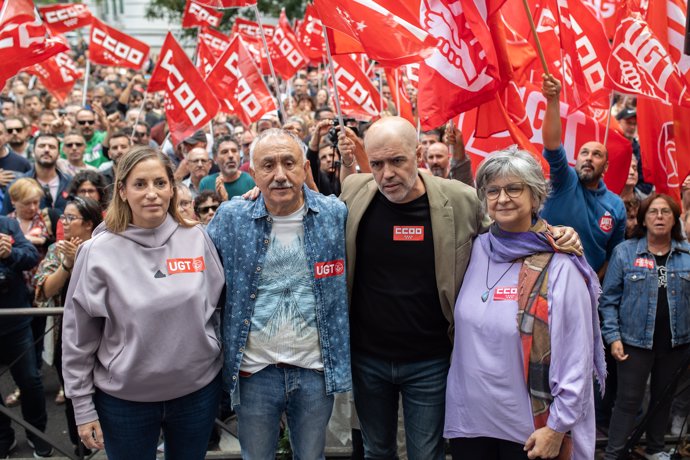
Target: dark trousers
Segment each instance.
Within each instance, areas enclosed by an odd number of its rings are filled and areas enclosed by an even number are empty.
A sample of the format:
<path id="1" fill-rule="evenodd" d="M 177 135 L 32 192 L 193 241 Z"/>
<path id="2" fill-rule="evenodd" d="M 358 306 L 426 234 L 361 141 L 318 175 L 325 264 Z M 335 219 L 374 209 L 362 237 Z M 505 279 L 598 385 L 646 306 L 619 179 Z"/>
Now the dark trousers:
<path id="1" fill-rule="evenodd" d="M 639 410 L 643 401 L 647 380 L 651 372 L 650 397 L 650 409 L 655 407 L 659 401 L 663 399 L 653 416 L 648 421 L 646 433 L 647 444 L 646 453 L 653 454 L 662 451 L 664 447 L 664 437 L 671 407 L 673 388 L 666 395 L 665 390 L 683 361 L 688 350 L 688 345 L 675 348 L 669 351 L 648 350 L 624 344 L 624 352 L 630 356 L 625 360 L 617 363 L 618 377 L 617 396 L 613 410 L 609 430 L 609 439 L 604 459 L 615 460 L 621 452 L 635 427 Z"/>
<path id="2" fill-rule="evenodd" d="M 476 438 L 454 438 L 449 440 L 451 455 L 453 460 L 527 460 L 528 457 L 523 444 L 513 442 L 494 438 L 484 437 Z"/>
<path id="3" fill-rule="evenodd" d="M 36 367 L 36 360 L 31 329 L 28 325 L 19 330 L 0 336 L 0 362 L 8 365 L 24 352 L 26 352 L 10 369 L 11 374 L 21 392 L 21 409 L 24 420 L 40 430 L 45 431 L 47 420 L 47 416 L 43 384 Z M 0 414 L 0 452 L 4 452 L 12 443 L 14 439 L 14 432 L 11 427 L 10 418 Z M 36 436 L 26 433 L 29 439 L 34 440 Z M 4 404 L 3 399 L 0 394 L 0 404 Z"/>

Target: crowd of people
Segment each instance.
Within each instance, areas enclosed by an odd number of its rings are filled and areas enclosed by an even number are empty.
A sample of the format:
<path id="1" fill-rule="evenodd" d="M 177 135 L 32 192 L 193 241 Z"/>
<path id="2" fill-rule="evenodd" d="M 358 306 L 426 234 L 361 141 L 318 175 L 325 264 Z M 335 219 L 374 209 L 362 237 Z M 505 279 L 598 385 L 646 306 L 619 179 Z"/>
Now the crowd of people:
<path id="1" fill-rule="evenodd" d="M 690 407 L 688 394 L 671 397 L 686 364 L 690 335 L 690 250 L 684 230 L 690 198 L 681 204 L 653 189 L 642 177 L 634 98 L 618 97 L 611 110 L 634 147 L 628 180 L 619 196 L 608 189 L 602 179 L 609 165 L 606 146 L 594 140 L 580 146 L 573 167 L 561 142 L 560 81 L 545 74 L 542 92 L 547 101 L 542 134 L 550 180 L 532 154 L 514 148 L 490 154 L 474 172 L 459 130 L 451 124 L 423 133 L 398 115 L 387 91 L 382 116 L 374 122 L 346 118 L 340 127 L 324 73 L 315 68 L 304 69 L 286 87 L 284 110 L 245 127 L 237 116 L 222 114 L 175 146 L 168 134 L 162 93 L 146 92 L 147 74 L 94 65 L 88 88 L 75 87 L 63 103 L 48 93 L 25 72 L 11 79 L 1 94 L 0 153 L 0 308 L 65 306 L 64 317 L 4 316 L 0 322 L 0 360 L 8 365 L 17 390 L 3 396 L 2 404 L 21 407 L 24 420 L 45 431 L 47 419 L 41 368 L 55 366 L 62 387 L 54 402 L 65 405 L 69 439 L 79 453 L 105 448 L 109 459 L 153 459 L 159 446 L 170 459 L 201 459 L 216 440 L 214 419 L 236 413 L 243 459 L 274 459 L 284 413 L 294 458 L 322 459 L 336 394 L 353 392 L 353 458 L 441 460 L 449 449 L 453 459 L 594 459 L 597 428 L 608 435 L 605 459 L 624 458 L 626 443 L 639 420 L 648 380 L 651 393 L 645 457 L 655 460 L 670 458 L 662 441 L 668 429 L 680 435 Z M 8 456 L 17 444 L 9 419 L 0 414 L 0 459 Z M 27 432 L 37 459 L 52 456 L 52 445 Z"/>

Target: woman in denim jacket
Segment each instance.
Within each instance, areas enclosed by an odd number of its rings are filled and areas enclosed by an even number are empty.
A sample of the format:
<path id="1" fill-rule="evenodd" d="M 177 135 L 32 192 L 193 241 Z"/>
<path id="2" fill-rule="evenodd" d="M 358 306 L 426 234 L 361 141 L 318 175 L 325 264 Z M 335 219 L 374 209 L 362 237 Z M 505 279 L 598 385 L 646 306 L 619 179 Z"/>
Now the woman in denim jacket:
<path id="1" fill-rule="evenodd" d="M 635 425 L 637 413 L 642 402 L 647 380 L 651 372 L 651 408 L 664 396 L 664 391 L 683 360 L 690 341 L 690 247 L 682 236 L 679 207 L 668 195 L 653 194 L 640 205 L 634 238 L 622 243 L 615 248 L 605 277 L 599 309 L 603 319 L 602 334 L 618 364 L 618 393 L 611 419 L 605 459 L 617 459 Z M 666 398 L 648 423 L 646 458 L 655 460 L 670 458 L 664 450 L 664 435 L 670 410 L 671 398 Z"/>

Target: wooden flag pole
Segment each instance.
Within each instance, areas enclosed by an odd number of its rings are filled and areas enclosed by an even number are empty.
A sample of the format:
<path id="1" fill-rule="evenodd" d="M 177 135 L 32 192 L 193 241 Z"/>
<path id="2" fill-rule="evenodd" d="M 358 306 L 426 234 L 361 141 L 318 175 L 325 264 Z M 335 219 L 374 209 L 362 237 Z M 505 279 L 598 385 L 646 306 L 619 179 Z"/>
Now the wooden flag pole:
<path id="1" fill-rule="evenodd" d="M 284 124 L 286 114 L 283 103 L 280 93 L 280 89 L 277 78 L 275 73 L 265 35 L 261 19 L 261 15 L 256 4 L 255 3 L 252 7 L 256 15 L 259 26 L 261 36 L 265 51 L 267 55 L 267 59 L 271 75 L 274 83 L 274 87 L 276 92 L 276 97 L 278 101 L 279 107 L 279 117 L 281 124 Z"/>
<path id="2" fill-rule="evenodd" d="M 86 66 L 84 79 L 83 90 L 82 103 L 82 107 L 85 108 L 86 106 L 87 94 L 89 78 L 90 70 L 90 60 L 88 57 L 86 61 Z"/>
<path id="3" fill-rule="evenodd" d="M 146 98 L 148 92 L 146 89 L 143 95 L 143 96 L 141 105 L 140 105 L 138 114 L 134 124 L 132 127 L 132 132 L 130 138 L 130 146 L 134 145 L 133 144 L 133 140 L 136 126 L 138 123 L 142 115 Z"/>
<path id="4" fill-rule="evenodd" d="M 336 76 L 330 50 L 330 46 L 327 33 L 327 27 L 323 26 L 323 31 L 327 55 L 328 65 L 331 73 L 333 86 L 335 103 L 339 122 L 340 126 L 344 126 L 344 124 L 339 98 Z"/>
<path id="5" fill-rule="evenodd" d="M 523 0 L 523 3 L 533 36 L 537 47 L 537 51 L 541 61 L 543 69 L 546 74 L 549 74 L 548 66 L 544 55 L 543 50 L 536 31 L 536 28 L 533 17 L 528 4 L 528 0 Z"/>
<path id="6" fill-rule="evenodd" d="M 603 145 L 608 149 L 607 144 L 609 134 L 611 117 L 611 111 L 613 103 L 614 93 L 615 92 L 611 91 L 610 102 L 609 104 L 607 118 L 605 132 Z"/>

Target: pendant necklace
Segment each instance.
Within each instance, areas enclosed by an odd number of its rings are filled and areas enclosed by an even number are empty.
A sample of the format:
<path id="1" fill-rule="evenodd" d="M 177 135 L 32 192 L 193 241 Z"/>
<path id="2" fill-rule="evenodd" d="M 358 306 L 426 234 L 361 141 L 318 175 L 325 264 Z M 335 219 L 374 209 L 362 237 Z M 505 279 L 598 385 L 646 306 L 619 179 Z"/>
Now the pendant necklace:
<path id="1" fill-rule="evenodd" d="M 515 263 L 515 261 L 512 263 L 491 287 L 488 286 L 488 277 L 491 260 L 489 258 L 487 265 L 486 277 L 485 281 L 485 285 L 487 289 L 481 296 L 482 302 L 487 302 L 490 292 L 501 280 L 513 266 Z"/>

